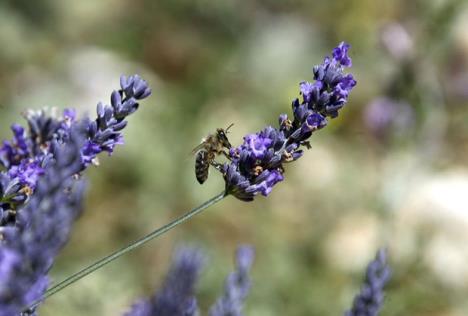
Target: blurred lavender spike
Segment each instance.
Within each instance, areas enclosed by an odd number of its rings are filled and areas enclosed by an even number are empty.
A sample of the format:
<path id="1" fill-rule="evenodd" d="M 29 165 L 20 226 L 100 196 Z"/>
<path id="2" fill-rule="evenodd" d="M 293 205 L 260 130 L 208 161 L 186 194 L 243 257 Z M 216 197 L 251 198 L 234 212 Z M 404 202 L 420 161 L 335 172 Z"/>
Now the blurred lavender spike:
<path id="1" fill-rule="evenodd" d="M 407 135 L 409 130 L 415 125 L 415 114 L 411 105 L 403 101 L 394 100 L 386 97 L 377 97 L 370 102 L 366 107 L 363 114 L 363 118 L 365 125 L 376 139 L 384 141 L 394 136 Z"/>
<path id="2" fill-rule="evenodd" d="M 249 272 L 254 260 L 254 249 L 249 246 L 242 246 L 238 248 L 236 255 L 236 270 L 227 277 L 225 287 L 224 293 L 211 308 L 209 312 L 209 316 L 242 316 L 242 313 L 244 302 L 250 290 L 251 285 L 251 281 L 249 276 Z"/>
<path id="3" fill-rule="evenodd" d="M 203 256 L 199 250 L 188 248 L 180 248 L 173 257 L 172 266 L 168 274 L 161 290 L 153 297 L 147 300 L 142 300 L 133 305 L 130 311 L 125 314 L 125 316 L 194 316 L 198 314 L 198 309 L 194 293 L 195 285 L 201 269 L 204 260 Z"/>
<path id="4" fill-rule="evenodd" d="M 41 298 L 47 289 L 48 281 L 47 274 L 52 265 L 57 254 L 67 241 L 73 222 L 80 213 L 84 186 L 84 182 L 71 177 L 81 170 L 81 159 L 79 153 L 84 141 L 83 133 L 76 126 L 71 133 L 69 142 L 62 144 L 54 144 L 52 151 L 54 158 L 44 170 L 44 175 L 39 180 L 34 194 L 29 201 L 18 213 L 16 226 L 0 227 L 0 238 L 2 242 L 0 246 L 0 316 L 20 315 L 24 307 Z M 32 315 L 36 313 L 30 310 L 21 315 Z"/>
<path id="5" fill-rule="evenodd" d="M 162 289 L 151 298 L 137 301 L 125 315 L 126 316 L 198 316 L 199 312 L 196 299 L 194 295 L 194 288 L 204 259 L 199 250 L 188 248 L 181 248 L 176 253 L 173 259 L 172 266 L 163 285 Z M 242 312 L 243 304 L 249 292 L 251 284 L 250 278 L 248 274 L 253 263 L 254 257 L 254 251 L 252 247 L 248 246 L 243 246 L 238 248 L 236 255 L 236 270 L 227 277 L 225 287 L 224 293 L 211 308 L 209 314 L 211 316 L 241 316 Z"/>
<path id="6" fill-rule="evenodd" d="M 296 98 L 292 103 L 293 118 L 289 119 L 285 113 L 279 116 L 279 128 L 268 126 L 258 133 L 246 135 L 243 144 L 236 148 L 230 148 L 230 163 L 224 165 L 221 169 L 225 180 L 226 192 L 243 201 L 252 201 L 257 194 L 268 195 L 276 183 L 281 182 L 284 178 L 284 171 L 283 164 L 297 160 L 303 155 L 302 145 L 310 149 L 309 138 L 314 132 L 325 127 L 328 123 L 327 118 L 336 118 L 340 109 L 347 103 L 348 97 L 356 82 L 351 74 L 344 74 L 344 68 L 352 66 L 352 61 L 348 54 L 349 44 L 342 42 L 333 50 L 332 57 L 326 57 L 322 64 L 313 67 L 314 82 L 300 82 L 300 92 L 302 96 L 302 102 Z"/>
<path id="7" fill-rule="evenodd" d="M 354 299 L 353 306 L 349 311 L 345 312 L 344 316 L 377 316 L 382 306 L 384 299 L 384 294 L 383 290 L 391 275 L 391 272 L 387 262 L 387 255 L 386 250 L 380 249 L 377 254 L 375 259 L 369 263 L 367 267 L 365 280 L 360 292 Z"/>

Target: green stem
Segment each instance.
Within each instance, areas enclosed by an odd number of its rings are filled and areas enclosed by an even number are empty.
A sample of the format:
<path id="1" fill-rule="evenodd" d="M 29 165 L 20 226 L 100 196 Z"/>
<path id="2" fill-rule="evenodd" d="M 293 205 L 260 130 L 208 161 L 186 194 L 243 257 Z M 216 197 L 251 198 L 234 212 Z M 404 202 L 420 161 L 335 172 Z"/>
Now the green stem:
<path id="1" fill-rule="evenodd" d="M 145 236 L 133 242 L 129 245 L 99 260 L 87 267 L 70 276 L 48 289 L 42 298 L 34 302 L 24 310 L 32 309 L 38 306 L 40 302 L 60 291 L 91 273 L 97 270 L 123 255 L 141 246 L 147 242 L 161 235 L 182 223 L 223 199 L 227 196 L 225 192 L 223 192 L 215 196 L 214 197 L 169 223 L 157 229 Z"/>

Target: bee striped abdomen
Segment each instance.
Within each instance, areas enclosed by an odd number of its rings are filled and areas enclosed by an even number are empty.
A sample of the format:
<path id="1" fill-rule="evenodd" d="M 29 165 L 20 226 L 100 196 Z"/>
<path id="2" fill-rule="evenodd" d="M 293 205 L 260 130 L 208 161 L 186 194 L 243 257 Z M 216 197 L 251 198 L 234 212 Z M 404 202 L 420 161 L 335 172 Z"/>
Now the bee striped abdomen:
<path id="1" fill-rule="evenodd" d="M 209 157 L 209 153 L 205 150 L 199 150 L 196 155 L 195 164 L 195 172 L 197 180 L 200 184 L 202 184 L 207 180 L 209 171 L 210 162 Z"/>

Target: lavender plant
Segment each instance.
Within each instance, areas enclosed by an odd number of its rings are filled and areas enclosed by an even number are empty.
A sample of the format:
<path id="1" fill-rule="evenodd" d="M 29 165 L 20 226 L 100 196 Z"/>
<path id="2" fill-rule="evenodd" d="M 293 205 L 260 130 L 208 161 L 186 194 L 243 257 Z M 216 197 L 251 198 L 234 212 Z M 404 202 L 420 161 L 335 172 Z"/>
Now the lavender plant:
<path id="1" fill-rule="evenodd" d="M 243 304 L 250 290 L 251 284 L 249 274 L 254 258 L 254 249 L 251 247 L 245 246 L 237 248 L 236 261 L 236 270 L 227 277 L 225 287 L 224 293 L 211 308 L 209 312 L 209 316 L 242 316 Z"/>
<path id="2" fill-rule="evenodd" d="M 97 109 L 97 117 L 93 122 L 88 119 L 76 120 L 75 111 L 65 110 L 62 117 L 58 118 L 47 115 L 46 111 L 29 112 L 25 115 L 28 122 L 29 129 L 28 133 L 18 123 L 11 126 L 15 137 L 10 141 L 5 141 L 0 149 L 0 163 L 3 169 L 0 174 L 0 315 L 35 314 L 34 310 L 46 291 L 48 284 L 48 272 L 52 265 L 57 254 L 67 241 L 73 223 L 80 212 L 84 186 L 79 174 L 91 163 L 97 163 L 97 155 L 104 150 L 111 155 L 115 146 L 122 143 L 122 129 L 128 124 L 124 119 L 138 109 L 138 101 L 148 96 L 151 92 L 146 82 L 137 76 L 121 77 L 121 90 L 114 91 L 111 97 L 111 106 L 98 104 Z M 23 308 L 35 302 L 29 310 Z"/>
<path id="3" fill-rule="evenodd" d="M 181 248 L 176 253 L 173 259 L 172 266 L 160 291 L 149 299 L 140 301 L 134 304 L 129 312 L 125 313 L 125 316 L 144 316 L 159 315 L 163 316 L 168 315 L 175 316 L 179 315 L 184 316 L 196 315 L 197 309 L 197 304 L 194 296 L 195 282 L 196 282 L 202 266 L 204 258 L 201 252 L 195 249 L 189 248 Z"/>
<path id="4" fill-rule="evenodd" d="M 414 122 L 414 118 L 415 114 L 413 108 L 408 103 L 400 102 L 384 97 L 378 97 L 370 102 L 366 107 L 364 114 L 364 121 L 365 125 L 373 134 L 379 140 L 383 141 L 398 135 L 407 135 Z"/>
<path id="5" fill-rule="evenodd" d="M 194 293 L 195 285 L 202 266 L 203 257 L 200 251 L 190 248 L 181 248 L 176 253 L 173 259 L 171 268 L 162 287 L 153 297 L 137 301 L 124 316 L 192 316 L 199 315 L 199 311 Z M 230 274 L 226 279 L 224 292 L 210 309 L 208 315 L 213 316 L 243 316 L 244 302 L 249 293 L 251 286 L 251 279 L 249 274 L 254 258 L 254 249 L 250 246 L 239 246 L 236 253 L 236 270 Z M 390 277 L 391 272 L 387 262 L 387 257 L 385 249 L 381 249 L 376 253 L 376 258 L 369 263 L 367 267 L 365 280 L 360 293 L 355 297 L 352 308 L 344 313 L 344 316 L 377 316 L 383 304 L 384 298 L 383 290 Z"/>
<path id="6" fill-rule="evenodd" d="M 83 134 L 73 130 L 67 143 L 53 145 L 51 151 L 54 155 L 54 159 L 43 170 L 44 174 L 39 180 L 35 191 L 28 203 L 23 207 L 16 218 L 15 226 L 2 227 L 1 232 L 2 242 L 0 248 L 0 315 L 18 315 L 27 304 L 39 299 L 44 294 L 48 284 L 48 278 L 47 274 L 53 263 L 55 257 L 66 242 L 73 223 L 80 212 L 84 186 L 84 181 L 71 177 L 81 169 L 81 161 L 79 153 L 84 142 Z M 31 310 L 27 313 L 35 313 Z"/>
<path id="7" fill-rule="evenodd" d="M 355 298 L 352 307 L 349 311 L 345 312 L 344 316 L 376 316 L 378 315 L 383 303 L 384 297 L 383 289 L 390 277 L 391 273 L 387 261 L 387 255 L 385 250 L 382 249 L 378 251 L 375 259 L 369 263 L 367 267 L 365 280 L 360 292 Z"/>
<path id="8" fill-rule="evenodd" d="M 173 259 L 172 266 L 161 289 L 151 298 L 141 300 L 135 303 L 128 312 L 123 315 L 127 316 L 194 316 L 200 314 L 194 294 L 195 285 L 204 259 L 201 252 L 195 249 L 187 248 L 181 248 L 176 253 Z M 249 272 L 253 262 L 254 256 L 254 251 L 252 247 L 248 246 L 242 246 L 237 249 L 236 258 L 236 270 L 226 278 L 225 290 L 223 294 L 211 308 L 209 314 L 211 316 L 241 316 L 244 302 L 250 289 L 250 282 Z"/>
<path id="9" fill-rule="evenodd" d="M 349 45 L 342 42 L 323 63 L 313 68 L 313 82 L 300 82 L 302 100 L 296 99 L 292 102 L 293 116 L 290 120 L 285 113 L 279 116 L 279 128 L 268 126 L 258 133 L 246 135 L 241 145 L 229 150 L 229 163 L 215 165 L 225 179 L 225 190 L 193 210 L 126 247 L 98 261 L 47 290 L 48 281 L 47 274 L 57 254 L 66 242 L 73 222 L 79 213 L 83 187 L 80 175 L 90 164 L 98 164 L 97 155 L 103 151 L 112 154 L 116 145 L 123 144 L 122 131 L 127 125 L 126 117 L 135 112 L 139 105 L 138 101 L 147 97 L 151 92 L 145 81 L 137 76 L 121 77 L 121 89 L 112 93 L 110 105 L 97 104 L 97 119 L 92 121 L 88 119 L 77 120 L 74 110 L 66 110 L 60 118 L 51 117 L 44 111 L 26 113 L 29 130 L 17 125 L 12 126 L 14 137 L 0 148 L 0 162 L 4 170 L 0 171 L 0 235 L 2 242 L 0 246 L 0 274 L 2 278 L 0 285 L 0 315 L 35 314 L 35 309 L 41 301 L 128 252 L 161 235 L 229 195 L 244 201 L 252 201 L 259 193 L 267 197 L 274 185 L 284 179 L 284 164 L 299 159 L 303 153 L 303 147 L 310 148 L 309 139 L 314 132 L 327 126 L 328 120 L 338 116 L 356 82 L 351 74 L 345 74 L 344 69 L 351 66 L 352 62 L 348 55 Z M 179 252 L 161 290 L 151 298 L 137 302 L 126 315 L 198 315 L 198 309 L 194 293 L 194 285 L 201 267 L 202 257 L 195 251 L 186 250 Z M 237 270 L 227 278 L 224 292 L 208 312 L 212 316 L 242 315 L 242 307 L 250 288 L 249 272 L 254 256 L 252 248 L 244 247 L 237 251 Z M 387 279 L 376 272 L 384 263 L 384 255 L 380 255 L 369 267 L 366 288 L 356 300 L 352 310 L 345 315 L 377 315 L 381 303 L 382 289 Z M 374 312 L 363 314 L 364 305 Z M 51 239 L 55 235 L 59 235 L 59 239 Z"/>
<path id="10" fill-rule="evenodd" d="M 65 110 L 62 117 L 54 117 L 49 115 L 44 111 L 30 111 L 25 114 L 29 129 L 27 134 L 24 127 L 14 123 L 12 129 L 14 136 L 11 141 L 4 141 L 0 149 L 0 166 L 4 169 L 0 173 L 0 226 L 15 225 L 17 211 L 33 193 L 39 178 L 43 174 L 48 162 L 53 157 L 52 148 L 55 143 L 61 144 L 69 140 L 71 127 L 79 122 L 76 118 L 75 110 Z M 81 149 L 81 167 L 79 171 L 83 171 L 91 163 L 98 164 L 97 155 L 104 151 L 112 154 L 116 145 L 123 143 L 122 129 L 127 125 L 126 117 L 135 112 L 139 106 L 138 101 L 147 97 L 152 93 L 146 82 L 137 75 L 128 77 L 122 76 L 120 81 L 121 89 L 112 93 L 111 98 L 111 105 L 104 105 L 100 102 L 97 106 L 97 118 L 92 121 L 86 118 L 81 121 L 85 124 L 85 142 Z"/>
<path id="11" fill-rule="evenodd" d="M 327 118 L 336 118 L 340 109 L 346 104 L 348 97 L 356 82 L 351 74 L 344 74 L 344 68 L 352 66 L 352 61 L 348 54 L 350 45 L 343 42 L 333 50 L 332 58 L 327 56 L 321 64 L 313 67 L 314 82 L 300 82 L 300 91 L 303 100 L 295 99 L 292 103 L 293 117 L 291 121 L 286 114 L 279 115 L 279 128 L 268 126 L 258 133 L 246 135 L 243 144 L 230 150 L 231 162 L 227 164 L 221 169 L 226 183 L 226 194 L 231 194 L 242 201 L 252 201 L 257 194 L 268 195 L 271 191 L 274 185 L 284 179 L 284 171 L 283 164 L 298 160 L 303 154 L 302 146 L 310 148 L 309 139 L 314 132 L 325 127 L 328 123 Z"/>
<path id="12" fill-rule="evenodd" d="M 344 68 L 352 66 L 352 61 L 348 54 L 350 45 L 342 42 L 332 51 L 332 57 L 325 57 L 323 63 L 313 68 L 314 82 L 300 82 L 301 103 L 298 98 L 292 102 L 293 120 L 288 119 L 286 113 L 279 116 L 280 129 L 268 126 L 260 132 L 253 134 L 245 135 L 243 144 L 236 148 L 231 148 L 229 154 L 230 162 L 223 165 L 216 164 L 217 170 L 221 172 L 225 181 L 225 190 L 204 203 L 171 222 L 163 226 L 125 247 L 99 260 L 65 279 L 48 290 L 45 296 L 50 296 L 123 255 L 135 249 L 186 221 L 231 194 L 242 201 L 252 201 L 258 192 L 267 197 L 275 184 L 283 180 L 284 169 L 282 164 L 294 161 L 301 157 L 303 153 L 301 146 L 310 147 L 309 138 L 316 131 L 328 125 L 328 119 L 337 117 L 340 109 L 346 104 L 348 97 L 356 82 L 351 74 L 344 74 Z M 121 126 L 115 111 L 120 108 L 121 103 L 123 107 L 132 109 L 136 104 L 126 100 L 133 97 L 137 98 L 149 95 L 146 85 L 140 83 L 136 78 L 132 80 L 122 80 L 122 89 L 118 95 L 114 93 L 112 97 L 112 107 L 103 107 L 98 105 L 98 118 L 95 125 L 89 128 L 91 137 L 95 137 L 96 141 L 90 141 L 83 152 L 90 153 L 84 160 L 84 165 L 93 160 L 93 155 L 101 150 L 106 150 L 111 152 L 112 146 L 106 146 L 105 140 L 111 139 L 113 144 L 119 143 L 119 138 L 111 131 L 120 130 Z M 132 86 L 130 90 L 126 88 L 126 84 Z M 126 99 L 118 98 L 124 94 Z M 117 117 L 117 121 L 112 121 L 113 117 Z M 123 111 L 123 113 L 130 113 L 133 111 Z M 103 131 L 95 134 L 94 131 Z M 110 121 L 113 123 L 103 124 Z"/>

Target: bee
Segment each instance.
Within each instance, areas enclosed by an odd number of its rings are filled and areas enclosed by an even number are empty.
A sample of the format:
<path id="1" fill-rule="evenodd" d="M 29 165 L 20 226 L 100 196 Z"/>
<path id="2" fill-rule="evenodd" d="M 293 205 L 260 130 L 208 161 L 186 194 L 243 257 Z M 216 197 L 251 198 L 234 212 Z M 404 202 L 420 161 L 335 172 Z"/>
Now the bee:
<path id="1" fill-rule="evenodd" d="M 222 166 L 214 160 L 217 155 L 221 154 L 230 159 L 229 155 L 224 149 L 230 149 L 231 145 L 226 135 L 233 124 L 231 124 L 225 129 L 218 127 L 215 134 L 209 134 L 207 137 L 203 138 L 201 143 L 191 151 L 195 156 L 195 173 L 198 183 L 203 184 L 207 180 L 209 172 L 209 166 L 211 165 L 218 169 Z"/>

